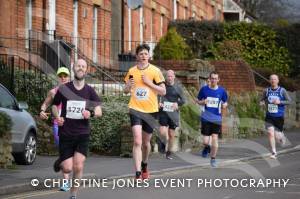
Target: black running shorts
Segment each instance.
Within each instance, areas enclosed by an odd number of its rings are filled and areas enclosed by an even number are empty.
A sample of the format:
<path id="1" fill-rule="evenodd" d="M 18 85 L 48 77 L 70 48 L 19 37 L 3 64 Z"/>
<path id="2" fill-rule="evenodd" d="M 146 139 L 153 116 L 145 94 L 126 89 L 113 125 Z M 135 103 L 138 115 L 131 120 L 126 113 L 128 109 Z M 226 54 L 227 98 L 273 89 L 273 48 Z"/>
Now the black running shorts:
<path id="1" fill-rule="evenodd" d="M 86 157 L 87 157 L 89 145 L 89 135 L 84 135 L 72 136 L 62 135 L 62 133 L 59 137 L 59 150 L 60 160 L 63 161 L 69 158 L 73 157 L 75 152 L 78 152 L 82 154 Z"/>

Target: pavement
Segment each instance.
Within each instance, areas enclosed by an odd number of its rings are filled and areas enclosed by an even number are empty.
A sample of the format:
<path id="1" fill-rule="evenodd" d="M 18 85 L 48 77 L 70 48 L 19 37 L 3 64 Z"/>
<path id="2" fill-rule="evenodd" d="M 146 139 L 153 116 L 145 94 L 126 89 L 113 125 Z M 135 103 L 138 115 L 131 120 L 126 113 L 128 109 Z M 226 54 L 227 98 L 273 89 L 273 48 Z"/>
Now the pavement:
<path id="1" fill-rule="evenodd" d="M 32 179 L 36 179 L 40 182 L 44 182 L 45 179 L 60 179 L 62 174 L 53 172 L 53 163 L 57 157 L 52 156 L 38 156 L 34 164 L 32 165 L 16 165 L 16 168 L 12 169 L 0 169 L 0 197 L 7 195 L 32 191 L 39 190 L 50 190 L 41 183 L 37 186 L 31 186 Z M 218 165 L 223 166 L 254 159 L 260 159 L 262 158 L 268 160 L 270 154 L 268 149 L 269 147 L 268 141 L 266 135 L 260 138 L 245 140 L 235 140 L 231 139 L 227 140 L 223 140 L 220 142 L 218 155 L 217 157 Z M 105 156 L 91 155 L 88 158 L 85 164 L 84 174 L 83 178 L 105 179 L 126 178 L 134 175 L 133 161 L 132 158 L 109 157 Z M 174 171 L 187 170 L 202 167 L 210 167 L 209 160 L 208 158 L 202 158 L 197 150 L 197 152 L 190 151 L 192 152 L 178 152 L 173 160 L 167 160 L 163 154 L 151 154 L 149 162 L 149 169 L 152 175 L 165 175 Z M 285 132 L 288 139 L 287 145 L 283 148 L 278 146 L 277 149 L 279 154 L 287 153 L 296 151 L 300 151 L 300 129 L 296 129 Z"/>

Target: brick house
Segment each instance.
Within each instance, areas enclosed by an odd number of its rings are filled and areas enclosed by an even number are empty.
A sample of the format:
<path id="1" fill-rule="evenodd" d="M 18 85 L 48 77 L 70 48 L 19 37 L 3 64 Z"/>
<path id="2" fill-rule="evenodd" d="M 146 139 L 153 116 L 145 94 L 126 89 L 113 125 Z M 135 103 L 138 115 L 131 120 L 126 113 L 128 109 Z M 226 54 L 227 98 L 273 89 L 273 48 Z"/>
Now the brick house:
<path id="1" fill-rule="evenodd" d="M 106 67 L 118 67 L 118 54 L 132 52 L 137 44 L 144 42 L 149 43 L 153 49 L 156 43 L 167 31 L 168 22 L 172 20 L 193 18 L 196 20 L 223 20 L 223 0 L 145 0 L 143 5 L 139 8 L 135 10 L 129 9 L 127 5 L 127 0 L 65 0 L 61 1 L 53 0 L 14 0 L 12 1 L 0 0 L 0 47 L 0 52 L 3 53 L 9 51 L 22 56 L 23 58 L 28 59 L 27 52 L 34 52 L 40 55 L 41 53 L 40 41 L 53 41 L 58 38 L 74 46 L 74 48 L 79 49 L 83 54 L 94 62 Z M 38 57 L 35 59 L 33 54 L 30 60 L 39 65 Z"/>

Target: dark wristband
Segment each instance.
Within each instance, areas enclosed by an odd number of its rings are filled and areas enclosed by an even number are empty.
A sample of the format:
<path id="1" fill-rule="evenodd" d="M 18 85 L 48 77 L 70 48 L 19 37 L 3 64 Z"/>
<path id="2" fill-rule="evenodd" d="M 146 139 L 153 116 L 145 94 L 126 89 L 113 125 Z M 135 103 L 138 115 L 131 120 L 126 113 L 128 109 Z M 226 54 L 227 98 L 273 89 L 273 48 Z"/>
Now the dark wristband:
<path id="1" fill-rule="evenodd" d="M 90 117 L 94 117 L 95 115 L 95 114 L 94 110 L 89 110 L 90 112 Z"/>

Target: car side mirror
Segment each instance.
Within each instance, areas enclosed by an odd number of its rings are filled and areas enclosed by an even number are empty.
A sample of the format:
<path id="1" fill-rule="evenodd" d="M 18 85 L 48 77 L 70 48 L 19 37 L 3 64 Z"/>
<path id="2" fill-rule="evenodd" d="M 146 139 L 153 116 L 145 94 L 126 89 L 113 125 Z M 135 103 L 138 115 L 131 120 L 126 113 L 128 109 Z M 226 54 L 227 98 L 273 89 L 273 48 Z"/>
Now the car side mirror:
<path id="1" fill-rule="evenodd" d="M 18 109 L 21 110 L 28 109 L 28 104 L 25 102 L 18 102 Z"/>

